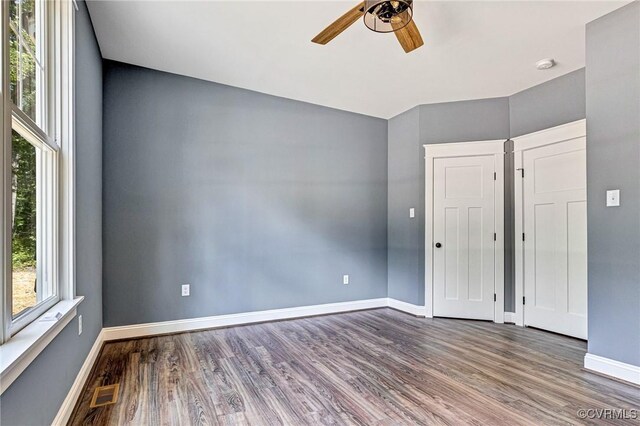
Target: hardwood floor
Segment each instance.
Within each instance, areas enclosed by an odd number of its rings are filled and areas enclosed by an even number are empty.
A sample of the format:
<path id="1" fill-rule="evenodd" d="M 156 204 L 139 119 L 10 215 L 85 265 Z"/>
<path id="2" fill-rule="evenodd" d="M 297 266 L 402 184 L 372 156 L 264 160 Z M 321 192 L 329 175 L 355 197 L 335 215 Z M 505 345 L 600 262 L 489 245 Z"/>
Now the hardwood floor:
<path id="1" fill-rule="evenodd" d="M 586 349 L 586 342 L 536 330 L 482 322 L 446 319 L 419 319 L 388 308 L 365 311 L 108 343 L 104 347 L 71 418 L 70 424 L 112 425 L 219 424 L 291 425 L 314 424 L 404 425 L 419 424 L 592 424 L 639 424 L 638 420 L 579 419 L 579 409 L 626 409 L 628 417 L 640 407 L 640 388 L 584 371 L 581 367 Z M 95 387 L 120 382 L 120 395 L 116 404 L 95 408 L 88 408 Z"/>

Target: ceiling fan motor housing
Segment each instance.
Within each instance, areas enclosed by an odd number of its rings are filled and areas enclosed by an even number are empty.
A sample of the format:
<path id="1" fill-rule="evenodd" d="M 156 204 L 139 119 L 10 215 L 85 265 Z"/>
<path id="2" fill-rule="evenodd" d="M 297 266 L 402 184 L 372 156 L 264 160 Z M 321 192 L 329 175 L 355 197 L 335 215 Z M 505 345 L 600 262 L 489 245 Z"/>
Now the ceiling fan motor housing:
<path id="1" fill-rule="evenodd" d="M 367 27 L 375 32 L 387 33 L 396 31 L 406 26 L 411 22 L 413 14 L 413 0 L 365 0 L 364 13 L 364 22 Z"/>

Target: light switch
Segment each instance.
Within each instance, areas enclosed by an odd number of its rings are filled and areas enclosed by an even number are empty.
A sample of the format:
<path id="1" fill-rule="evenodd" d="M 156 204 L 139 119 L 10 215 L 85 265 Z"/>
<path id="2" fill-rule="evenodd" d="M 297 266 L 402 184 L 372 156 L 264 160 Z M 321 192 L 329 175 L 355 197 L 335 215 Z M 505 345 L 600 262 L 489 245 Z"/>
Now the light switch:
<path id="1" fill-rule="evenodd" d="M 609 207 L 620 206 L 620 190 L 608 190 L 606 193 L 606 206 Z"/>
<path id="2" fill-rule="evenodd" d="M 410 208 L 409 211 L 409 217 L 411 218 L 415 218 L 415 208 Z"/>

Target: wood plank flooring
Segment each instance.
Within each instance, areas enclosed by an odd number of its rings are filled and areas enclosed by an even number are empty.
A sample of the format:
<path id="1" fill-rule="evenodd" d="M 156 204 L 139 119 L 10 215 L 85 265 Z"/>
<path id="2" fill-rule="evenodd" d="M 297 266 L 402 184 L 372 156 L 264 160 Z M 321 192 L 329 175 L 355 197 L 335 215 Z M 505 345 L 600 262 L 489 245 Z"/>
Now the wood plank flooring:
<path id="1" fill-rule="evenodd" d="M 420 319 L 387 308 L 365 311 L 108 343 L 104 347 L 70 420 L 71 425 L 228 425 L 245 424 L 262 425 L 345 424 L 367 425 L 460 424 L 486 425 L 565 424 L 640 424 L 638 420 L 603 420 L 579 419 L 578 409 L 640 409 L 640 388 L 587 372 L 582 367 L 586 342 L 537 330 L 482 322 L 446 319 Z M 89 405 L 94 388 L 120 382 L 120 394 L 117 404 L 91 409 Z"/>

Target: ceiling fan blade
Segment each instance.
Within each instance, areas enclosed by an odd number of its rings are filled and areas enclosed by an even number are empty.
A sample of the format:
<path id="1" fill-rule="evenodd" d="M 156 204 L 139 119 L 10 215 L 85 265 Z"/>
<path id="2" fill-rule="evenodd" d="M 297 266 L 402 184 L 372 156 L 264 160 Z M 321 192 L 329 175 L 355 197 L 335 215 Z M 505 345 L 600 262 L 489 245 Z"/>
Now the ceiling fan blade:
<path id="1" fill-rule="evenodd" d="M 406 53 L 408 53 L 420 47 L 424 44 L 423 40 L 413 18 L 407 25 L 401 28 L 394 31 L 397 38 Z M 392 21 L 392 26 L 394 26 Z"/>
<path id="2" fill-rule="evenodd" d="M 364 2 L 362 2 L 343 15 L 312 39 L 312 42 L 324 45 L 333 39 L 345 30 L 361 17 L 364 15 Z"/>

